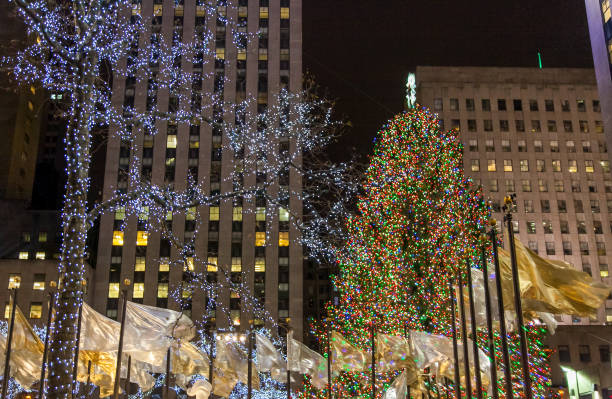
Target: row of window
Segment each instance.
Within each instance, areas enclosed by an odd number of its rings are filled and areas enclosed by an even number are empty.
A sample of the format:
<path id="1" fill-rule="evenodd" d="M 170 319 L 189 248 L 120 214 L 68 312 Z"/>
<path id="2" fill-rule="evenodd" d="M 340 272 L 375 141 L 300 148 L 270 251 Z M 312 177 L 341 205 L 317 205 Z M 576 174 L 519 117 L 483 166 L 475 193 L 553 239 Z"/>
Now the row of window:
<path id="1" fill-rule="evenodd" d="M 580 361 L 586 363 L 593 361 L 592 358 L 590 345 L 579 345 L 579 350 L 578 352 Z M 558 348 L 559 360 L 564 363 L 572 362 L 569 345 L 559 345 Z M 609 345 L 598 345 L 599 358 L 599 362 L 604 363 L 610 363 L 610 349 Z"/>
<path id="2" fill-rule="evenodd" d="M 532 99 L 525 101 L 521 99 L 514 99 L 510 101 L 503 99 L 497 99 L 496 103 L 497 107 L 497 111 L 506 111 L 510 110 L 508 103 L 511 103 L 513 111 L 519 111 L 528 110 L 532 112 L 536 112 L 540 111 L 540 104 L 537 99 Z M 458 111 L 462 110 L 459 99 L 450 97 L 448 106 L 450 111 Z M 476 101 L 472 98 L 466 98 L 463 110 L 471 112 L 476 110 Z M 544 110 L 547 112 L 555 112 L 555 101 L 552 99 L 544 99 Z M 488 112 L 492 110 L 491 99 L 481 99 L 480 104 L 480 110 Z M 579 112 L 587 112 L 587 101 L 583 99 L 576 99 L 576 110 Z M 444 103 L 442 98 L 434 98 L 434 111 L 444 111 Z M 569 100 L 561 100 L 559 103 L 560 109 L 564 112 L 570 112 L 571 108 Z M 601 112 L 601 109 L 599 100 L 592 100 L 591 105 L 592 112 Z"/>
<path id="3" fill-rule="evenodd" d="M 550 220 L 542 220 L 542 232 L 545 234 L 554 234 L 553 225 Z M 525 221 L 527 234 L 536 234 L 537 232 L 536 225 L 538 224 L 534 221 Z M 579 234 L 587 234 L 587 227 L 585 221 L 577 221 L 576 226 L 576 232 Z M 603 227 L 601 221 L 593 221 L 593 233 L 599 235 L 603 234 Z M 568 221 L 560 220 L 560 232 L 563 234 L 570 234 L 570 230 Z M 519 221 L 513 221 L 513 229 L 516 234 L 520 233 Z M 598 249 L 600 246 L 605 253 L 605 244 L 602 242 L 598 242 Z M 612 231 L 612 223 L 610 223 L 610 231 Z"/>
<path id="4" fill-rule="evenodd" d="M 565 147 L 567 153 L 577 153 L 577 146 L 575 140 L 565 140 Z M 592 142 L 588 140 L 584 140 L 579 143 L 583 153 L 592 153 L 593 149 Z M 479 152 L 479 140 L 475 139 L 469 139 L 467 147 L 470 152 Z M 485 152 L 495 152 L 496 148 L 494 139 L 485 139 Z M 560 151 L 559 140 L 549 140 L 549 150 L 553 153 L 559 153 Z M 512 152 L 511 140 L 505 140 L 501 140 L 501 148 L 502 152 Z M 526 140 L 517 140 L 517 152 L 528 152 L 527 144 Z M 543 152 L 544 148 L 542 140 L 533 140 L 533 152 Z M 607 146 L 604 140 L 600 141 L 597 141 L 597 146 L 600 153 L 607 153 Z"/>
<path id="5" fill-rule="evenodd" d="M 540 213 L 551 213 L 551 200 L 545 199 L 540 199 Z M 590 207 L 590 212 L 594 214 L 598 214 L 601 212 L 600 201 L 596 199 L 591 199 L 589 203 Z M 523 209 L 525 213 L 535 213 L 534 201 L 530 199 L 523 201 Z M 568 209 L 566 200 L 556 200 L 557 204 L 556 213 L 562 214 L 567 213 Z M 573 204 L 575 213 L 584 213 L 584 209 L 582 200 L 574 199 Z M 609 214 L 612 214 L 612 200 L 608 199 L 607 201 L 607 210 Z M 519 206 L 515 204 L 512 212 L 518 212 Z"/>
<path id="6" fill-rule="evenodd" d="M 29 314 L 29 318 L 32 319 L 38 319 L 42 318 L 42 314 L 43 310 L 42 305 L 43 307 L 42 302 L 32 302 L 30 303 Z M 4 317 L 5 319 L 9 319 L 11 314 L 11 306 L 9 303 L 5 303 L 5 308 Z"/>
<path id="7" fill-rule="evenodd" d="M 523 179 L 519 181 L 521 192 L 533 192 L 532 180 L 527 179 Z M 504 179 L 505 191 L 508 193 L 513 193 L 517 192 L 514 179 Z M 549 192 L 549 182 L 544 179 L 539 179 L 533 184 L 537 183 L 538 192 Z M 491 192 L 499 192 L 499 183 L 498 179 L 489 179 L 486 188 Z M 580 193 L 582 190 L 582 185 L 580 180 L 571 180 L 570 184 L 571 192 L 576 193 Z M 564 192 L 566 187 L 564 180 L 555 179 L 553 188 L 555 192 Z M 594 181 L 587 181 L 588 191 L 590 193 L 594 193 L 598 192 L 597 185 Z M 604 180 L 604 188 L 606 193 L 612 193 L 612 181 L 608 180 Z M 480 179 L 475 179 L 476 186 L 480 186 L 482 183 Z"/>
<path id="8" fill-rule="evenodd" d="M 39 243 L 46 243 L 48 239 L 48 235 L 47 232 L 39 232 L 38 235 L 37 239 Z M 23 232 L 22 235 L 22 241 L 25 243 L 30 243 L 32 240 L 32 234 L 29 232 Z"/>
<path id="9" fill-rule="evenodd" d="M 570 173 L 577 173 L 578 171 L 577 160 L 567 160 L 567 171 Z M 503 159 L 503 172 L 513 172 L 514 168 L 512 159 Z M 587 173 L 594 173 L 595 163 L 593 160 L 584 160 L 584 171 Z M 473 172 L 481 172 L 480 159 L 472 159 L 470 162 L 470 170 Z M 497 172 L 497 159 L 487 159 L 487 172 Z M 556 172 L 562 172 L 561 160 L 551 160 L 551 171 Z M 546 172 L 546 164 L 545 160 L 538 159 L 536 162 L 536 172 Z M 529 172 L 529 160 L 519 160 L 519 171 L 524 172 Z M 610 173 L 610 163 L 606 159 L 598 162 L 600 163 L 602 173 Z"/>
<path id="10" fill-rule="evenodd" d="M 531 120 L 528 131 L 534 133 L 539 133 L 543 131 L 541 120 Z M 476 119 L 468 119 L 465 131 L 472 132 L 477 132 L 479 123 Z M 588 120 L 578 120 L 579 131 L 582 133 L 587 133 L 591 132 L 590 126 Z M 485 119 L 480 122 L 482 122 L 482 129 L 486 132 L 492 132 L 494 129 L 493 119 Z M 556 120 L 546 120 L 546 126 L 547 132 L 554 133 L 559 131 Z M 574 126 L 572 120 L 562 120 L 563 132 L 568 133 L 574 132 Z M 515 120 L 514 127 L 516 132 L 526 132 L 525 120 Z M 504 132 L 510 132 L 510 124 L 508 120 L 499 120 L 499 131 Z M 594 120 L 594 132 L 600 134 L 604 132 L 603 122 L 599 120 Z M 450 127 L 454 129 L 461 129 L 461 119 L 450 119 L 451 124 Z M 445 127 L 444 119 L 440 119 L 441 128 Z"/>
<path id="11" fill-rule="evenodd" d="M 43 273 L 36 273 L 33 277 L 33 283 L 32 290 L 38 290 L 43 291 L 45 288 L 46 275 Z M 8 289 L 21 288 L 21 274 L 17 273 L 11 273 L 8 277 Z"/>

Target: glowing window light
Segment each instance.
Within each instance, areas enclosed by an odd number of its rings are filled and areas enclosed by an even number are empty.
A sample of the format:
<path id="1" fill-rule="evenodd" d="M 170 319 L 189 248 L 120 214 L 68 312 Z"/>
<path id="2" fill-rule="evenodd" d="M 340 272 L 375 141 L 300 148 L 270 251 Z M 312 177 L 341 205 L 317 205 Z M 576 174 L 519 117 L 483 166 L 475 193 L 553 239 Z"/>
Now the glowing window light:
<path id="1" fill-rule="evenodd" d="M 231 272 L 241 272 L 242 270 L 242 258 L 238 257 L 232 257 L 231 270 Z"/>
<path id="2" fill-rule="evenodd" d="M 136 257 L 135 262 L 134 271 L 137 272 L 144 272 L 146 269 L 146 258 L 144 257 Z"/>
<path id="3" fill-rule="evenodd" d="M 40 319 L 42 316 L 42 303 L 38 302 L 32 302 L 30 305 L 29 319 Z"/>
<path id="4" fill-rule="evenodd" d="M 140 282 L 142 283 L 134 283 L 133 286 L 133 298 L 144 298 L 144 283 Z"/>
<path id="5" fill-rule="evenodd" d="M 172 148 L 176 148 L 177 144 L 177 136 L 175 135 L 168 135 L 167 138 L 167 148 L 171 149 Z"/>
<path id="6" fill-rule="evenodd" d="M 29 253 L 26 251 L 22 251 L 21 253 L 20 251 L 18 256 L 20 260 L 27 260 L 29 257 Z"/>
<path id="7" fill-rule="evenodd" d="M 168 298 L 168 283 L 158 283 L 157 298 Z"/>
<path id="8" fill-rule="evenodd" d="M 266 208 L 264 207 L 257 207 L 256 210 L 256 221 L 265 221 L 266 219 Z"/>
<path id="9" fill-rule="evenodd" d="M 286 247 L 289 246 L 289 232 L 279 232 L 279 241 L 278 245 L 282 247 Z"/>
<path id="10" fill-rule="evenodd" d="M 218 258 L 216 257 L 208 257 L 207 262 L 207 271 L 210 272 L 217 272 L 218 268 Z"/>
<path id="11" fill-rule="evenodd" d="M 20 274 L 9 274 L 8 287 L 8 289 L 15 289 L 20 287 L 21 279 Z"/>
<path id="12" fill-rule="evenodd" d="M 255 272 L 265 272 L 266 267 L 266 263 L 265 258 L 261 257 L 259 257 L 255 259 Z"/>
<path id="13" fill-rule="evenodd" d="M 115 246 L 122 246 L 124 242 L 124 232 L 120 231 L 114 231 L 113 234 L 113 240 L 112 245 Z"/>
<path id="14" fill-rule="evenodd" d="M 235 221 L 242 221 L 242 207 L 234 207 L 232 211 L 232 220 Z"/>
<path id="15" fill-rule="evenodd" d="M 287 209 L 283 208 L 279 208 L 279 221 L 280 221 L 284 222 L 289 221 L 289 212 Z"/>
<path id="16" fill-rule="evenodd" d="M 108 290 L 108 298 L 119 298 L 119 283 L 109 283 Z"/>
<path id="17" fill-rule="evenodd" d="M 219 221 L 220 214 L 220 210 L 219 207 L 210 207 L 209 214 L 209 220 L 212 221 Z"/>
<path id="18" fill-rule="evenodd" d="M 136 245 L 139 246 L 147 246 L 149 233 L 145 231 L 138 231 L 137 234 L 137 240 Z"/>
<path id="19" fill-rule="evenodd" d="M 35 258 L 38 260 L 44 260 L 46 257 L 46 253 L 43 251 L 37 251 L 35 255 Z"/>
<path id="20" fill-rule="evenodd" d="M 255 235 L 255 246 L 260 247 L 262 247 L 266 245 L 266 233 L 264 232 L 256 232 Z"/>

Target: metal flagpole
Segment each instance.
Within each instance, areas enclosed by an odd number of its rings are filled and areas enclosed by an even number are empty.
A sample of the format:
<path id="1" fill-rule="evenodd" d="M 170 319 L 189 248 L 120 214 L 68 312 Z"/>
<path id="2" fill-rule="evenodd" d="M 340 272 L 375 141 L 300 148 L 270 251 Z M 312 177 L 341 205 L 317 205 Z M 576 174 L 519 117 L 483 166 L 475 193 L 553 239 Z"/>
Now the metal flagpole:
<path id="1" fill-rule="evenodd" d="M 43 356 L 41 368 L 41 375 L 39 385 L 39 391 L 38 398 L 43 399 L 44 397 L 45 381 L 47 360 L 48 352 L 48 348 L 50 332 L 50 328 L 52 320 L 52 317 L 55 300 L 55 292 L 50 292 L 49 294 L 48 313 L 48 317 L 45 335 Z M 50 283 L 50 288 L 55 288 L 56 284 L 53 280 Z"/>
<path id="2" fill-rule="evenodd" d="M 331 327 L 327 326 L 327 353 L 328 379 L 328 383 L 329 387 L 328 392 L 328 399 L 332 399 L 332 380 L 331 359 L 332 354 L 331 351 L 331 333 L 330 328 Z"/>
<path id="3" fill-rule="evenodd" d="M 210 362 L 209 367 L 209 372 L 208 379 L 211 386 L 212 388 L 214 374 L 213 369 L 214 371 L 214 359 L 213 355 L 214 345 L 215 341 L 214 332 L 210 326 L 209 327 L 210 344 L 209 347 L 209 358 Z M 214 395 L 211 391 L 211 397 Z M 214 392 L 214 387 L 213 390 Z"/>
<path id="4" fill-rule="evenodd" d="M 10 323 L 7 342 L 5 360 L 5 370 L 3 379 L 2 392 L 2 399 L 8 399 L 7 393 L 8 385 L 8 381 L 10 374 L 10 359 L 12 339 L 13 335 L 15 314 L 17 303 L 17 294 L 18 288 L 13 288 L 12 303 Z"/>
<path id="5" fill-rule="evenodd" d="M 469 357 L 469 353 L 466 321 L 465 310 L 465 306 L 463 292 L 463 284 L 462 279 L 461 272 L 458 273 L 459 301 L 460 309 L 461 327 L 462 341 L 463 345 L 464 365 L 464 369 L 466 390 L 466 394 L 469 399 L 472 395 L 472 389 L 470 371 Z"/>
<path id="6" fill-rule="evenodd" d="M 372 387 L 372 399 L 375 399 L 376 393 L 376 378 L 375 347 L 375 329 L 374 322 L 372 319 L 371 324 L 371 347 L 372 355 L 371 359 L 372 363 L 372 375 L 371 379 Z"/>
<path id="7" fill-rule="evenodd" d="M 253 342 L 252 325 L 250 321 L 249 325 L 249 329 L 247 333 L 248 335 L 248 352 L 247 356 L 248 362 L 248 371 L 247 392 L 247 399 L 252 399 L 252 360 Z"/>
<path id="8" fill-rule="evenodd" d="M 77 326 L 77 331 L 75 347 L 74 364 L 73 368 L 72 385 L 72 392 L 74 392 L 76 388 L 77 381 L 78 365 L 79 354 L 80 340 L 80 336 L 82 320 L 83 299 L 79 308 Z"/>
<path id="9" fill-rule="evenodd" d="M 127 373 L 125 385 L 126 398 L 129 398 L 131 383 L 130 384 L 131 370 L 131 356 L 128 356 Z"/>
<path id="10" fill-rule="evenodd" d="M 453 350 L 455 367 L 454 368 L 454 374 L 455 380 L 454 382 L 456 394 L 456 399 L 461 399 L 461 388 L 459 370 L 459 361 L 457 341 L 455 305 L 455 297 L 453 285 L 453 281 L 452 278 L 449 282 L 449 285 L 451 297 L 451 313 L 452 330 Z"/>
<path id="11" fill-rule="evenodd" d="M 467 265 L 467 283 L 469 300 L 470 310 L 470 319 L 472 326 L 472 337 L 475 374 L 476 389 L 477 391 L 476 395 L 478 399 L 482 399 L 482 387 L 481 372 L 477 340 L 478 340 L 476 319 L 472 278 L 471 267 L 468 260 Z"/>
<path id="12" fill-rule="evenodd" d="M 502 355 L 504 366 L 506 397 L 508 399 L 513 399 L 512 379 L 511 372 L 511 366 L 509 357 L 509 353 L 505 320 L 505 314 L 503 296 L 503 292 L 501 282 L 501 275 L 498 256 L 497 238 L 495 229 L 496 223 L 495 219 L 491 219 L 490 224 L 492 227 L 490 233 L 490 238 L 492 245 L 495 270 L 495 275 L 499 314 L 500 330 L 502 345 Z"/>
<path id="13" fill-rule="evenodd" d="M 487 329 L 488 329 L 488 347 L 490 362 L 492 393 L 493 399 L 498 399 L 499 395 L 498 391 L 497 370 L 495 354 L 496 353 L 494 336 L 490 294 L 488 280 L 488 264 L 486 256 L 486 250 L 484 244 L 487 238 L 486 235 L 481 238 L 483 245 L 481 249 L 481 255 L 483 278 L 485 301 Z"/>
<path id="14" fill-rule="evenodd" d="M 123 341 L 124 335 L 126 314 L 127 298 L 127 288 L 131 283 L 130 279 L 125 279 L 124 282 L 125 287 L 122 291 L 122 295 L 123 299 L 122 306 L 120 333 L 116 367 L 116 371 L 114 385 L 113 399 L 118 399 L 120 378 L 122 358 L 123 346 Z"/>
<path id="15" fill-rule="evenodd" d="M 170 376 L 171 364 L 171 348 L 169 347 L 167 351 L 166 366 L 166 375 L 163 396 L 164 399 L 169 399 L 169 390 L 170 382 L 171 374 Z"/>
<path id="16" fill-rule="evenodd" d="M 533 395 L 532 393 L 531 380 L 529 369 L 529 358 L 526 333 L 523 316 L 521 299 L 520 295 L 519 276 L 516 255 L 515 241 L 513 232 L 512 217 L 512 210 L 513 198 L 509 195 L 505 200 L 506 215 L 505 216 L 508 228 L 509 244 L 511 259 L 511 263 L 515 307 L 517 318 L 517 326 L 519 334 L 521 353 L 521 360 L 523 375 L 523 385 L 526 399 L 532 399 Z"/>
<path id="17" fill-rule="evenodd" d="M 88 361 L 87 378 L 87 386 L 89 386 L 91 382 L 91 370 L 92 364 L 91 360 Z"/>

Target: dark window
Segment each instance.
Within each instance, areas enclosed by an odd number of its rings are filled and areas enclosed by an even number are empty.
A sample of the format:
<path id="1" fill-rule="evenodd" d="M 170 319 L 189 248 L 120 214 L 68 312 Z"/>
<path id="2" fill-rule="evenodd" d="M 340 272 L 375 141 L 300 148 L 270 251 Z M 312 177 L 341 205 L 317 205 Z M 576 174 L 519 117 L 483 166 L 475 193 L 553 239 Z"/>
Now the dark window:
<path id="1" fill-rule="evenodd" d="M 513 101 L 513 105 L 514 111 L 522 111 L 522 100 L 518 99 L 514 99 Z"/>
<path id="2" fill-rule="evenodd" d="M 562 362 L 571 362 L 571 358 L 570 353 L 569 346 L 565 345 L 560 345 L 558 346 L 559 360 Z"/>
<path id="3" fill-rule="evenodd" d="M 600 361 L 603 363 L 609 363 L 610 361 L 610 350 L 609 345 L 600 345 L 599 347 Z"/>
<path id="4" fill-rule="evenodd" d="M 583 362 L 590 362 L 591 360 L 590 348 L 589 345 L 579 345 L 579 353 L 580 361 Z"/>
<path id="5" fill-rule="evenodd" d="M 506 111 L 506 100 L 504 99 L 499 99 L 497 100 L 498 106 L 498 111 Z"/>

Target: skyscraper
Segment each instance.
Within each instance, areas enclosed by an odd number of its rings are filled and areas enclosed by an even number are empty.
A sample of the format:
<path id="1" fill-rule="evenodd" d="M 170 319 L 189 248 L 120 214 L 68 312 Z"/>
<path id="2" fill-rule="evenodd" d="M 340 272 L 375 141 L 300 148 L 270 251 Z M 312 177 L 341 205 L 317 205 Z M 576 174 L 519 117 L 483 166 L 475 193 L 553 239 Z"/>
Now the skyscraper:
<path id="1" fill-rule="evenodd" d="M 602 118 L 606 130 L 607 142 L 609 146 L 612 145 L 612 39 L 612 11 L 609 0 L 585 0 L 586 11 L 590 36 L 591 46 L 593 56 L 594 66 L 602 112 Z"/>
<path id="2" fill-rule="evenodd" d="M 235 44 L 230 32 L 225 26 L 207 18 L 203 5 L 195 1 L 145 0 L 133 11 L 152 18 L 156 32 L 180 32 L 187 42 L 194 31 L 205 24 L 214 34 L 215 60 L 209 64 L 181 66 L 212 77 L 193 84 L 205 96 L 216 90 L 227 102 L 236 102 L 246 98 L 255 98 L 254 111 L 264 110 L 282 87 L 294 92 L 300 91 L 302 82 L 301 39 L 301 0 L 258 0 L 216 1 L 216 13 L 236 22 L 257 37 L 243 48 Z M 232 281 L 244 281 L 256 298 L 262 302 L 272 318 L 280 324 L 289 323 L 299 337 L 302 333 L 302 249 L 297 239 L 299 232 L 288 221 L 287 210 L 280 209 L 279 215 L 267 215 L 265 199 L 252 200 L 227 199 L 214 206 L 203 206 L 180 215 L 168 215 L 166 224 L 180 239 L 193 237 L 196 224 L 200 226 L 195 243 L 196 257 L 208 260 L 208 265 L 193 263 L 193 271 L 205 273 L 208 280 L 222 282 L 221 269 L 230 271 Z M 126 277 L 133 281 L 128 294 L 129 299 L 151 305 L 177 309 L 180 305 L 171 296 L 183 279 L 183 269 L 169 265 L 178 257 L 177 251 L 159 232 L 144 230 L 146 216 L 127 218 L 125 231 L 119 231 L 126 215 L 121 211 L 101 217 L 94 299 L 95 308 L 110 317 L 117 317 L 120 285 Z M 136 156 L 140 161 L 143 175 L 148 175 L 153 183 L 161 186 L 171 184 L 177 189 L 184 189 L 188 174 L 197 177 L 198 182 L 212 193 L 230 191 L 232 183 L 226 178 L 233 169 L 234 154 L 226 147 L 227 140 L 220 131 L 208 125 L 169 124 L 154 137 L 136 139 L 143 146 L 136 152 L 112 134 L 108 143 L 103 197 L 108 198 L 117 189 L 127 189 L 129 179 L 122 173 Z M 245 297 L 221 285 L 216 295 L 219 305 L 230 310 L 227 316 L 213 306 L 203 292 L 194 291 L 182 308 L 195 320 L 211 316 L 216 328 L 246 326 L 250 319 Z M 115 80 L 114 93 L 117 100 L 141 106 L 147 102 L 147 87 L 134 87 L 129 80 Z M 300 191 L 301 180 L 290 172 L 288 176 L 258 176 L 252 171 L 244 171 L 244 179 L 275 179 L 269 190 Z M 290 212 L 301 213 L 301 201 L 292 197 L 287 205 Z M 159 92 L 157 102 L 162 106 L 173 100 Z M 227 123 L 237 116 L 218 110 Z M 270 149 L 283 148 L 292 143 L 270 143 Z M 265 321 L 254 319 L 255 324 Z"/>
<path id="3" fill-rule="evenodd" d="M 501 206 L 506 195 L 516 193 L 518 202 L 513 217 L 514 231 L 525 245 L 547 258 L 564 260 L 610 285 L 609 270 L 612 252 L 612 175 L 602 119 L 602 112 L 592 69 L 547 68 L 417 67 L 418 102 L 436 112 L 445 128 L 459 128 L 461 141 L 464 146 L 464 172 L 483 187 L 485 196 L 491 200 L 494 218 L 501 224 Z M 608 300 L 596 319 L 562 317 L 559 321 L 568 324 L 599 324 L 612 322 L 612 300 Z"/>

